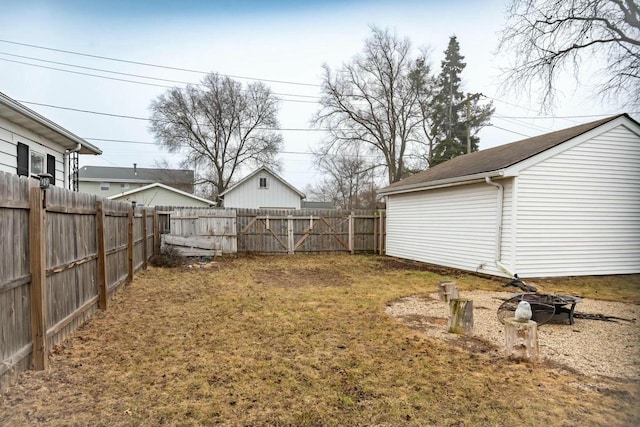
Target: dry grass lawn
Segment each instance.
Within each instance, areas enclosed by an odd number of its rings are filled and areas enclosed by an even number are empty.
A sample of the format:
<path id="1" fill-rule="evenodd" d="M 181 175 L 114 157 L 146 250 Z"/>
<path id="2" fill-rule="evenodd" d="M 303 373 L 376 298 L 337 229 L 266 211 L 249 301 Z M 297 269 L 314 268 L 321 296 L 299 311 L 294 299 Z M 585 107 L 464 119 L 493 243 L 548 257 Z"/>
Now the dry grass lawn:
<path id="1" fill-rule="evenodd" d="M 385 314 L 385 304 L 402 296 L 434 292 L 436 283 L 456 273 L 416 268 L 374 256 L 321 255 L 315 256 L 245 257 L 221 260 L 219 270 L 149 268 L 114 298 L 107 312 L 98 312 L 73 338 L 52 352 L 50 370 L 26 373 L 0 396 L 0 425 L 111 425 L 423 425 L 456 426 L 497 425 L 613 426 L 640 425 L 640 383 L 581 377 L 547 365 L 511 362 L 453 346 L 420 334 Z M 577 280 L 539 283 L 546 289 L 616 300 L 640 301 L 640 276 L 634 275 L 600 283 L 595 278 L 584 284 Z M 502 283 L 467 275 L 457 275 L 462 289 L 500 289 Z"/>

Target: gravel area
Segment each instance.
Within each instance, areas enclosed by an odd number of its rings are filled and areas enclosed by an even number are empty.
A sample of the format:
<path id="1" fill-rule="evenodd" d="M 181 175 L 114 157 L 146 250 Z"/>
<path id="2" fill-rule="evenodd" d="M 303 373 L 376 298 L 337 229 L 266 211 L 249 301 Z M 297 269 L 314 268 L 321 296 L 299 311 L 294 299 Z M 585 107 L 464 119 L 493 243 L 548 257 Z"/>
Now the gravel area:
<path id="1" fill-rule="evenodd" d="M 640 326 L 637 321 L 611 321 L 576 319 L 574 325 L 549 323 L 539 326 L 538 330 L 540 355 L 544 359 L 591 377 L 605 377 L 629 380 L 640 380 Z M 460 297 L 473 300 L 474 327 L 471 340 L 467 337 L 446 332 L 449 311 L 448 304 L 438 300 L 438 294 L 410 296 L 390 302 L 386 308 L 388 314 L 429 336 L 439 338 L 470 349 L 501 357 L 504 346 L 504 326 L 497 320 L 496 312 L 503 300 L 508 298 L 513 294 L 504 292 L 471 291 L 461 292 Z M 640 312 L 640 305 L 585 299 L 576 306 L 575 313 L 599 314 L 627 319 L 638 319 Z"/>

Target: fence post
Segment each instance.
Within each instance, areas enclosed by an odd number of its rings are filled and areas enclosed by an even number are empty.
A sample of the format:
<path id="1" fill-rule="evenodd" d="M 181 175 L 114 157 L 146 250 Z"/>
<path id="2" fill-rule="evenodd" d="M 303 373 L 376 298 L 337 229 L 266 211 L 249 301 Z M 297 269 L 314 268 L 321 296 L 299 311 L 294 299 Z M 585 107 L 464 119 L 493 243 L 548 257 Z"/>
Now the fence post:
<path id="1" fill-rule="evenodd" d="M 128 279 L 127 279 L 130 284 L 133 280 L 134 270 L 134 231 L 134 210 L 133 206 L 130 206 L 128 212 Z"/>
<path id="2" fill-rule="evenodd" d="M 159 217 L 158 213 L 157 208 L 154 207 L 153 214 L 153 231 L 154 235 L 153 239 L 154 243 L 154 253 L 155 255 L 159 254 L 160 250 L 160 244 L 159 221 Z"/>
<path id="3" fill-rule="evenodd" d="M 292 215 L 288 215 L 287 219 L 288 237 L 288 254 L 294 254 L 294 245 L 295 247 L 294 236 L 293 217 Z"/>
<path id="4" fill-rule="evenodd" d="M 143 245 L 143 270 L 147 270 L 147 262 L 148 252 L 147 245 L 148 247 L 147 226 L 147 209 L 146 207 L 142 209 L 142 223 Z"/>
<path id="5" fill-rule="evenodd" d="M 348 242 L 349 250 L 352 255 L 355 251 L 354 246 L 354 215 L 352 211 L 349 215 L 348 220 L 348 238 L 349 238 Z"/>
<path id="6" fill-rule="evenodd" d="M 96 200 L 96 233 L 97 255 L 97 269 L 99 293 L 98 307 L 103 310 L 107 310 L 107 300 L 106 267 L 105 229 L 104 225 L 105 219 L 104 204 L 103 200 Z"/>
<path id="7" fill-rule="evenodd" d="M 378 217 L 376 212 L 374 210 L 373 217 L 373 254 L 375 255 L 377 252 L 377 238 L 378 240 L 377 231 L 377 221 Z"/>
<path id="8" fill-rule="evenodd" d="M 385 212 L 381 210 L 379 212 L 380 217 L 379 218 L 379 231 L 378 235 L 380 240 L 379 241 L 379 254 L 384 256 L 385 229 L 385 222 L 386 224 L 385 216 Z"/>
<path id="9" fill-rule="evenodd" d="M 30 285 L 31 305 L 32 358 L 33 369 L 42 371 L 48 367 L 47 343 L 46 329 L 47 305 L 46 280 L 46 235 L 45 222 L 46 210 L 43 204 L 43 191 L 38 187 L 32 187 L 30 193 L 29 234 L 31 286 Z"/>

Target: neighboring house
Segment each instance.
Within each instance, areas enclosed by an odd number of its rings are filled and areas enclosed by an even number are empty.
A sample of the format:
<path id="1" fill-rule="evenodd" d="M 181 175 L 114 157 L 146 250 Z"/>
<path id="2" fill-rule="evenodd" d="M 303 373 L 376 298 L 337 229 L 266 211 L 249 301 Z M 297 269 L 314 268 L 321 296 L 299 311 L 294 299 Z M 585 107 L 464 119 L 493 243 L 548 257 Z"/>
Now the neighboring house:
<path id="1" fill-rule="evenodd" d="M 379 194 L 387 197 L 387 255 L 495 275 L 507 275 L 499 270 L 500 264 L 523 278 L 640 273 L 640 124 L 624 114 L 458 157 L 382 189 Z"/>
<path id="2" fill-rule="evenodd" d="M 224 201 L 224 207 L 235 208 L 262 208 L 285 209 L 300 209 L 305 195 L 274 172 L 266 167 L 261 167 L 253 172 L 219 195 Z"/>
<path id="3" fill-rule="evenodd" d="M 215 202 L 188 193 L 160 183 L 155 183 L 133 189 L 121 194 L 113 195 L 107 198 L 118 201 L 135 202 L 137 206 L 145 206 L 149 207 L 158 206 L 193 207 L 208 207 L 215 206 Z"/>
<path id="4" fill-rule="evenodd" d="M 57 124 L 39 114 L 0 92 L 0 171 L 25 176 L 35 177 L 42 173 L 48 173 L 53 176 L 53 184 L 58 187 L 77 189 L 77 182 L 73 180 L 77 175 L 77 154 L 86 154 L 97 155 L 102 154 L 101 150 Z"/>
<path id="5" fill-rule="evenodd" d="M 194 192 L 194 170 L 147 168 L 138 168 L 135 162 L 132 167 L 117 167 L 85 166 L 81 168 L 79 173 L 80 191 L 104 197 L 121 194 L 137 188 L 158 182 L 190 194 Z"/>

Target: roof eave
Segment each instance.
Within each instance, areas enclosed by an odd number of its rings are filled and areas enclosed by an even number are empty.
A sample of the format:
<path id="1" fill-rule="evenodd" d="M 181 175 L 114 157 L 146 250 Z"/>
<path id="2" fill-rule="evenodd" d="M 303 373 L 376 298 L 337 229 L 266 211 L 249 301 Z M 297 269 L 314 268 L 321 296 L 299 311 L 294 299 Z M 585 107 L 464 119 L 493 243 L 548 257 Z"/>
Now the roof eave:
<path id="1" fill-rule="evenodd" d="M 50 120 L 39 114 L 0 92 L 0 101 L 7 106 L 32 121 L 35 122 L 41 126 L 45 127 L 67 139 L 75 145 L 81 144 L 82 149 L 78 152 L 81 154 L 88 154 L 99 155 L 103 152 L 97 147 Z M 73 147 L 66 147 L 70 149 Z"/>
<path id="2" fill-rule="evenodd" d="M 498 170 L 457 177 L 450 178 L 427 182 L 406 185 L 384 189 L 378 192 L 378 196 L 383 196 L 402 193 L 414 192 L 458 185 L 462 185 L 482 181 L 486 178 L 503 177 L 505 176 L 505 169 L 500 169 Z"/>

